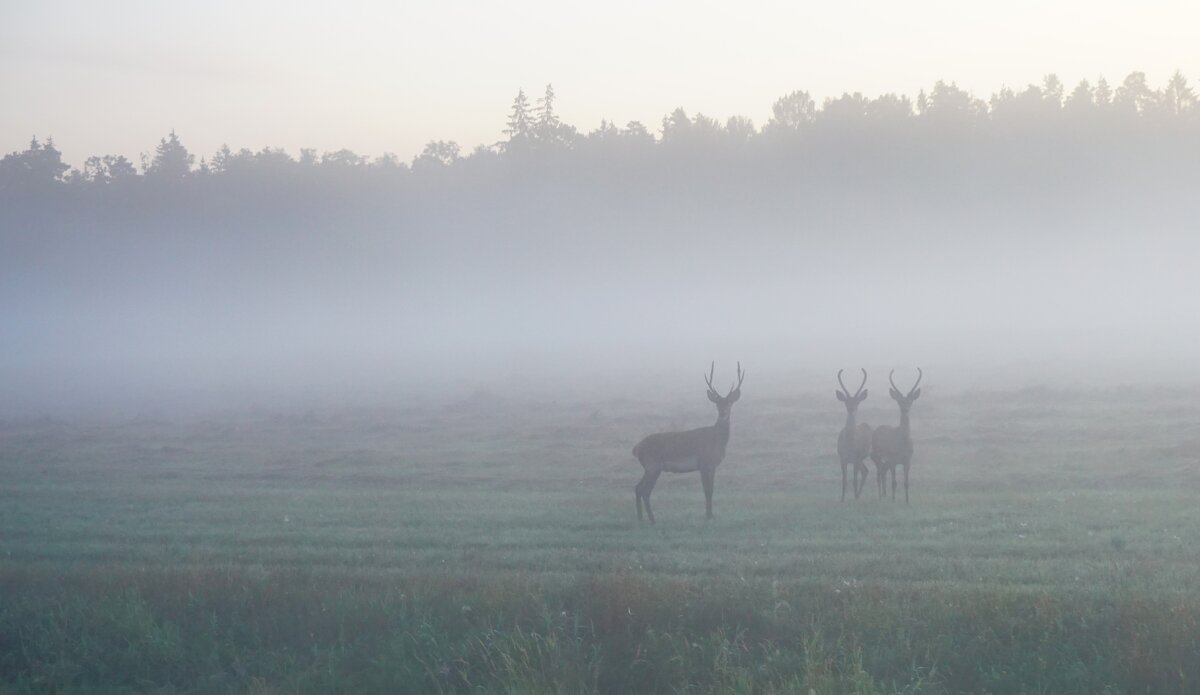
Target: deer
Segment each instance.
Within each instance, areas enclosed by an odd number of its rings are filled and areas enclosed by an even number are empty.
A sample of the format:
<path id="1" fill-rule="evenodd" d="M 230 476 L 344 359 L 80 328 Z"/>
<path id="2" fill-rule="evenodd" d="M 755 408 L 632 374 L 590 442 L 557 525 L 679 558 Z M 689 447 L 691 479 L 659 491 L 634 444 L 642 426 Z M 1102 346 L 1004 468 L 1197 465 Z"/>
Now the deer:
<path id="1" fill-rule="evenodd" d="M 856 423 L 858 405 L 867 398 L 869 390 L 864 389 L 867 379 L 867 370 L 862 369 L 863 380 L 857 390 L 852 394 L 842 381 L 843 370 L 839 370 L 837 377 L 841 390 L 835 391 L 836 398 L 846 406 L 846 422 L 838 437 L 837 448 L 841 464 L 842 480 L 841 503 L 846 500 L 847 466 L 853 466 L 853 479 L 852 484 L 855 499 L 858 499 L 868 477 L 868 470 L 864 462 L 871 452 L 872 436 L 872 427 L 865 423 Z"/>
<path id="2" fill-rule="evenodd" d="M 890 469 L 892 484 L 892 500 L 896 497 L 896 465 L 904 466 L 904 480 L 905 502 L 909 503 L 909 473 L 913 452 L 913 446 L 910 430 L 909 411 L 913 403 L 920 395 L 919 385 L 923 376 L 922 371 L 918 368 L 918 379 L 906 396 L 897 388 L 893 380 L 894 370 L 889 374 L 890 396 L 898 403 L 900 410 L 900 422 L 898 427 L 880 426 L 874 430 L 871 440 L 872 444 L 870 456 L 876 466 L 878 490 L 881 499 L 886 498 L 886 474 Z"/>
<path id="3" fill-rule="evenodd" d="M 638 519 L 643 520 L 643 504 L 650 523 L 656 523 L 650 504 L 650 495 L 661 472 L 680 473 L 700 472 L 706 501 L 706 519 L 713 519 L 712 502 L 715 471 L 724 458 L 730 435 L 730 414 L 732 407 L 739 399 L 745 374 L 737 363 L 737 382 L 724 397 L 713 387 L 712 380 L 715 367 L 714 361 L 706 378 L 707 397 L 717 407 L 717 419 L 714 425 L 685 431 L 656 433 L 646 437 L 633 448 L 632 453 L 644 468 L 644 475 L 635 487 Z"/>

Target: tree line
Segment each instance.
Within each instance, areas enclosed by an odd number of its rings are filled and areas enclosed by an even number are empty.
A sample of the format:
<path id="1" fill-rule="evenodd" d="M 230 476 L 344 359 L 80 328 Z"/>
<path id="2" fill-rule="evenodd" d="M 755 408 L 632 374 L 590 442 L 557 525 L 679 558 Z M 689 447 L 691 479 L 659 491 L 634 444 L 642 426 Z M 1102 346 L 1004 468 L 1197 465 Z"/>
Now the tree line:
<path id="1" fill-rule="evenodd" d="M 142 184 L 174 185 L 224 180 L 280 186 L 341 184 L 369 188 L 422 179 L 455 182 L 455 176 L 482 172 L 536 170 L 545 167 L 599 171 L 622 165 L 645 169 L 659 166 L 674 171 L 706 163 L 772 171 L 816 164 L 829 159 L 852 162 L 865 156 L 884 168 L 898 157 L 909 167 L 914 161 L 1043 158 L 1048 150 L 1077 159 L 1130 151 L 1193 152 L 1200 139 L 1200 109 L 1195 91 L 1178 71 L 1162 87 L 1151 87 L 1143 73 L 1134 72 L 1114 87 L 1101 77 L 1093 84 L 1085 79 L 1069 91 L 1055 75 L 1021 89 L 1003 89 L 984 100 L 953 84 L 940 81 L 914 98 L 890 93 L 873 98 L 852 92 L 819 103 L 805 90 L 783 95 L 773 104 L 771 118 L 760 127 L 742 116 L 719 119 L 679 108 L 664 116 L 657 130 L 634 120 L 622 126 L 605 120 L 588 133 L 562 121 L 555 110 L 555 93 L 551 85 L 534 103 L 520 90 L 509 109 L 502 140 L 465 153 L 455 141 L 432 141 L 409 163 L 390 153 L 370 157 L 346 149 L 322 153 L 303 148 L 297 157 L 277 147 L 234 150 L 227 146 L 199 160 L 173 131 L 135 164 L 122 154 L 91 155 L 77 168 L 65 163 L 52 138 L 33 138 L 27 148 L 0 158 L 0 191 L 23 193 L 53 190 L 119 190 Z"/>

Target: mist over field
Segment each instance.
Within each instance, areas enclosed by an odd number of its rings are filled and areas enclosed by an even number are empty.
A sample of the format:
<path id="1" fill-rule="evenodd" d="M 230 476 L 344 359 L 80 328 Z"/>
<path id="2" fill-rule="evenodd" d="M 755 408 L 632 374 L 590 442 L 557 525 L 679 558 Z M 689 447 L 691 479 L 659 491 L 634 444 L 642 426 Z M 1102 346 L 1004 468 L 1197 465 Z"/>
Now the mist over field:
<path id="1" fill-rule="evenodd" d="M 1200 678 L 1200 312 L 1200 104 L 1194 87 L 1196 10 L 1180 4 L 1013 3 L 1001 10 L 922 0 L 902 4 L 458 3 L 129 3 L 120 10 L 69 0 L 0 11 L 0 692 L 728 694 L 1194 693 Z"/>
<path id="2" fill-rule="evenodd" d="M 1194 195 L 1200 176 L 1200 129 L 1193 91 L 1181 74 L 1157 87 L 1135 72 L 1116 87 L 1066 89 L 1057 79 L 984 98 L 942 82 L 920 95 L 846 96 L 817 105 L 804 91 L 782 96 L 762 128 L 736 116 L 725 122 L 678 109 L 651 129 L 637 123 L 580 131 L 555 115 L 555 95 L 514 100 L 500 143 L 465 154 L 452 142 L 433 142 L 410 163 L 343 152 L 225 149 L 199 159 L 174 132 L 145 156 L 141 174 L 121 156 L 95 157 L 69 170 L 50 141 L 10 154 L 0 169 L 0 334 L 5 416 L 94 412 L 199 412 L 213 408 L 394 404 L 413 397 L 460 398 L 482 389 L 544 399 L 694 388 L 694 376 L 712 359 L 751 366 L 757 392 L 774 395 L 828 389 L 831 373 L 844 366 L 927 368 L 935 385 L 948 390 L 1052 387 L 1195 385 L 1200 323 L 1190 305 L 1200 286 L 1194 266 L 1200 247 Z"/>

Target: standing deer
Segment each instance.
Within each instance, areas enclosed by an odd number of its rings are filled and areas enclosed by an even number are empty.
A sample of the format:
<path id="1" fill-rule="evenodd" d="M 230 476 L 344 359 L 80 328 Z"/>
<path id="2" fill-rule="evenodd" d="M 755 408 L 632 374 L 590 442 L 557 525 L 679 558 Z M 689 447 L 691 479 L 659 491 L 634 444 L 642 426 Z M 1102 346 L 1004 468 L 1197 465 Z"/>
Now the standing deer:
<path id="1" fill-rule="evenodd" d="M 906 395 L 902 394 L 893 381 L 894 370 L 888 375 L 891 386 L 890 395 L 898 403 L 900 410 L 900 423 L 898 427 L 882 426 L 875 429 L 872 438 L 872 449 L 870 455 L 877 469 L 877 480 L 880 498 L 886 497 L 886 473 L 890 468 L 892 476 L 892 499 L 895 500 L 896 486 L 896 465 L 902 465 L 904 469 L 904 488 L 906 505 L 909 498 L 909 473 L 913 452 L 913 446 L 910 431 L 909 411 L 913 403 L 920 395 L 919 385 L 923 374 L 918 367 L 918 379 Z"/>
<path id="2" fill-rule="evenodd" d="M 842 478 L 842 488 L 841 501 L 845 502 L 847 478 L 847 466 L 853 466 L 853 484 L 854 498 L 858 499 L 868 477 L 868 470 L 864 462 L 871 450 L 872 430 L 869 424 L 863 423 L 856 424 L 857 411 L 859 404 L 867 398 L 869 391 L 864 389 L 867 379 L 867 371 L 862 368 L 863 380 L 853 396 L 842 381 L 843 370 L 838 371 L 838 380 L 841 390 L 835 392 L 837 398 L 844 403 L 847 415 L 845 425 L 838 437 L 837 448 L 841 464 Z"/>
<path id="3" fill-rule="evenodd" d="M 707 396 L 717 407 L 718 416 L 715 425 L 679 432 L 668 432 L 649 435 L 633 448 L 633 454 L 644 468 L 644 475 L 635 488 L 638 517 L 641 521 L 643 502 L 650 522 L 655 523 L 650 504 L 650 495 L 659 476 L 664 471 L 674 473 L 700 471 L 706 500 L 706 518 L 712 518 L 712 500 L 715 470 L 724 458 L 730 435 L 730 414 L 732 406 L 740 397 L 740 388 L 745 376 L 738 362 L 737 382 L 725 396 L 721 396 L 711 384 L 716 362 L 710 366 L 710 373 L 705 379 L 708 387 Z"/>

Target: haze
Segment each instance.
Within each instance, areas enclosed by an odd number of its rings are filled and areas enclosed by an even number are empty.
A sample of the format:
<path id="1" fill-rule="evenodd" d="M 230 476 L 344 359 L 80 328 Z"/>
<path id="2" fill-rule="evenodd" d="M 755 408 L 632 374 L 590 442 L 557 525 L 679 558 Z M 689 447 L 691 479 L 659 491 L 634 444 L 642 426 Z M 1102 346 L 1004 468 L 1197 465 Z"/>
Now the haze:
<path id="1" fill-rule="evenodd" d="M 1200 24 L 1193 5 L 1016 4 L 997 14 L 941 3 L 835 7 L 608 4 L 599 15 L 547 3 L 514 9 L 482 3 L 299 10 L 283 4 L 125 4 L 117 13 L 86 3 L 4 8 L 0 31 L 0 145 L 0 275 L 3 417 L 85 410 L 284 406 L 405 400 L 417 394 L 454 398 L 477 390 L 540 398 L 690 394 L 709 360 L 747 365 L 761 395 L 826 391 L 837 368 L 925 368 L 931 389 L 1196 384 L 1200 352 L 1195 191 L 1200 182 L 1200 117 L 1194 88 L 1200 57 L 1186 31 Z M 526 125 L 513 126 L 518 89 L 527 96 Z"/>

